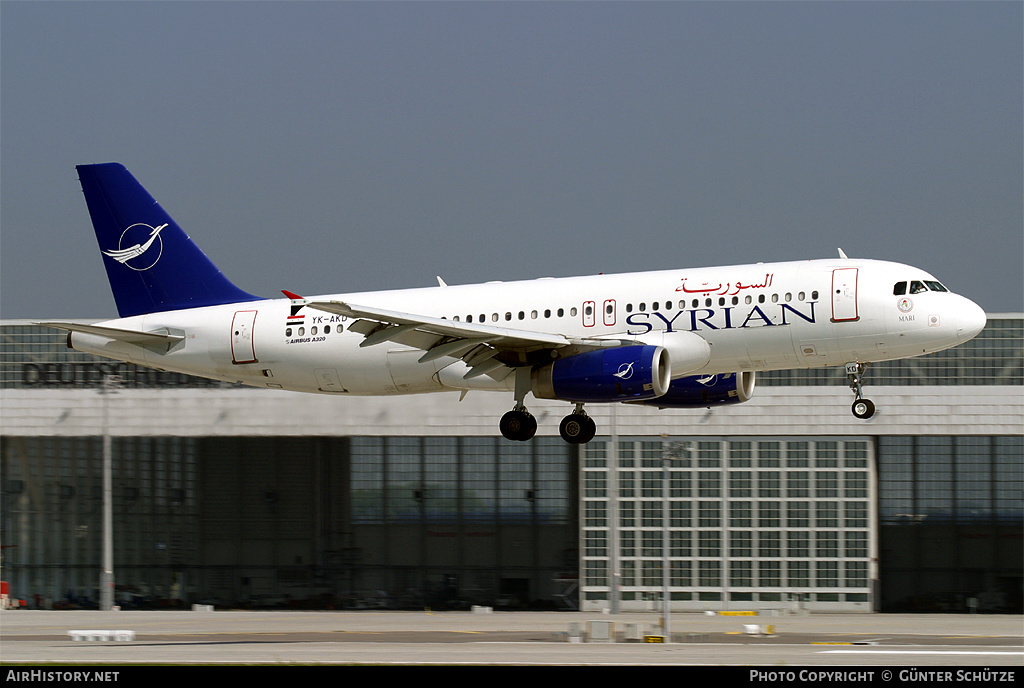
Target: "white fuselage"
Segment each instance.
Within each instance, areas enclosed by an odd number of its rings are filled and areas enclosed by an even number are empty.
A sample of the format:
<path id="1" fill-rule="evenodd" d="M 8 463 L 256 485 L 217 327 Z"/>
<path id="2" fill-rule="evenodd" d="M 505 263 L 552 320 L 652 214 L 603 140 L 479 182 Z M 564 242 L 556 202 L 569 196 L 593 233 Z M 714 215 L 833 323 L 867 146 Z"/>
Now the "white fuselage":
<path id="1" fill-rule="evenodd" d="M 711 354 L 699 367 L 673 368 L 672 376 L 833 366 L 918 356 L 955 346 L 975 336 L 985 324 L 984 312 L 968 299 L 944 290 L 894 295 L 894 284 L 904 280 L 934 283 L 935 278 L 914 267 L 884 261 L 835 259 L 580 277 L 332 295 L 307 300 L 338 301 L 462 322 L 589 338 L 629 339 L 671 347 L 673 333 L 693 333 L 707 341 Z M 514 374 L 465 378 L 466 365 L 455 356 L 419 363 L 423 350 L 389 341 L 361 347 L 365 334 L 349 330 L 351 319 L 309 307 L 306 301 L 283 298 L 148 314 L 101 323 L 112 328 L 182 335 L 184 339 L 171 345 L 135 344 L 81 332 L 71 333 L 71 345 L 76 349 L 145 366 L 256 386 L 307 392 L 380 395 L 474 389 L 513 390 Z"/>

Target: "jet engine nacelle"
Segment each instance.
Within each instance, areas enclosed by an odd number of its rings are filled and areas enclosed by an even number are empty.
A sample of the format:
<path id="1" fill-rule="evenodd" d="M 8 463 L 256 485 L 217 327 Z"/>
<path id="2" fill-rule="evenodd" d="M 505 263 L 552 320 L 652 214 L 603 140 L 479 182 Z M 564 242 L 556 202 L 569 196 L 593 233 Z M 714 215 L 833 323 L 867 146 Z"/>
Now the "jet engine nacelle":
<path id="1" fill-rule="evenodd" d="M 662 408 L 682 408 L 709 407 L 714 405 L 733 404 L 747 401 L 752 397 L 755 384 L 755 374 L 752 370 L 746 372 L 701 376 L 689 376 L 673 380 L 667 392 L 656 399 L 640 402 Z"/>
<path id="2" fill-rule="evenodd" d="M 535 397 L 580 402 L 600 402 L 653 400 L 664 394 L 670 387 L 671 366 L 668 352 L 662 346 L 637 345 L 602 349 L 566 357 L 532 372 L 532 387 Z"/>
<path id="3" fill-rule="evenodd" d="M 687 331 L 674 331 L 672 332 L 652 332 L 637 338 L 637 341 L 645 345 L 664 347 L 668 351 L 672 369 L 671 374 L 672 379 L 678 379 L 689 373 L 702 369 L 710 360 L 711 356 L 710 345 L 704 338 L 695 333 Z"/>

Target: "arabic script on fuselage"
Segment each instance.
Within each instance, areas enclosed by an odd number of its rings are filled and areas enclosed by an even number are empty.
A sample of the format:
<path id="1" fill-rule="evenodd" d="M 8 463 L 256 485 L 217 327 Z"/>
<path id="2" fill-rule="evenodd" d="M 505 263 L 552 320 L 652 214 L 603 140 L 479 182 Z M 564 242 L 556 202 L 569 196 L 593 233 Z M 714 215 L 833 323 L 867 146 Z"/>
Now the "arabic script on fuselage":
<path id="1" fill-rule="evenodd" d="M 771 286 L 774 274 L 770 273 L 766 273 L 763 283 L 755 283 L 745 284 L 739 281 L 735 282 L 721 283 L 712 285 L 706 281 L 698 285 L 687 285 L 687 278 L 682 278 L 682 283 L 676 288 L 676 292 L 683 292 L 693 294 L 703 294 L 736 295 L 742 290 L 751 289 L 762 289 Z"/>

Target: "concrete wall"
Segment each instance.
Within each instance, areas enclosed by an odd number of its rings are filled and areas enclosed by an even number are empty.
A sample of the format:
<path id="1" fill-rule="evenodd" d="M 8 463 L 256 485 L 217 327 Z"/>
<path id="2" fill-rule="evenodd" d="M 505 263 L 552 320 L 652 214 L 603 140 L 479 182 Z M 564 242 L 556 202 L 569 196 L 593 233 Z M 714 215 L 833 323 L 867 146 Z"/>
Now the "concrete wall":
<path id="1" fill-rule="evenodd" d="M 496 436 L 499 417 L 512 406 L 511 394 L 472 392 L 460 403 L 458 393 L 393 397 L 346 397 L 241 388 L 233 389 L 125 389 L 107 397 L 111 434 L 130 436 L 480 436 Z M 587 405 L 587 411 L 598 422 L 598 435 L 609 434 L 614 413 L 618 435 L 647 436 L 666 434 L 709 435 L 987 435 L 1020 434 L 1024 425 L 1024 396 L 1018 386 L 866 387 L 866 393 L 879 407 L 874 417 L 865 421 L 854 418 L 850 411 L 853 395 L 843 387 L 764 387 L 755 390 L 754 399 L 744 404 L 714 409 L 663 410 L 633 405 Z M 84 389 L 20 389 L 3 389 L 0 406 L 4 434 L 26 436 L 83 436 L 103 434 L 104 410 L 99 391 Z M 527 398 L 527 405 L 539 421 L 539 436 L 557 436 L 558 421 L 573 408 L 568 403 Z"/>

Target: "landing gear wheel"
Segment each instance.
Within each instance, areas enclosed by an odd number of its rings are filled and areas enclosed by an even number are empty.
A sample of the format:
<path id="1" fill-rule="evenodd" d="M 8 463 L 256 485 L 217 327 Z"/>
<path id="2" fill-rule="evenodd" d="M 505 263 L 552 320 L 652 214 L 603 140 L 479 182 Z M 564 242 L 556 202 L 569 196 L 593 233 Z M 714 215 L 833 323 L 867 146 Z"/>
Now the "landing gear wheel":
<path id="1" fill-rule="evenodd" d="M 855 396 L 855 400 L 852 406 L 852 411 L 854 416 L 861 419 L 866 419 L 872 417 L 875 411 L 875 406 L 873 402 L 862 397 L 862 376 L 866 370 L 867 364 L 856 362 L 851 362 L 846 364 L 846 371 L 849 385 Z"/>
<path id="2" fill-rule="evenodd" d="M 853 415 L 858 418 L 865 419 L 872 417 L 875 411 L 875 405 L 870 399 L 858 399 L 853 402 L 852 409 Z"/>
<path id="3" fill-rule="evenodd" d="M 585 414 L 581 413 L 572 413 L 561 420 L 559 429 L 561 437 L 568 443 L 577 444 L 584 444 L 590 441 L 596 435 L 596 425 L 592 418 Z"/>
<path id="4" fill-rule="evenodd" d="M 537 429 L 537 421 L 528 411 L 515 409 L 504 414 L 500 420 L 499 427 L 502 435 L 507 439 L 515 441 L 527 441 L 533 438 Z"/>

